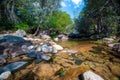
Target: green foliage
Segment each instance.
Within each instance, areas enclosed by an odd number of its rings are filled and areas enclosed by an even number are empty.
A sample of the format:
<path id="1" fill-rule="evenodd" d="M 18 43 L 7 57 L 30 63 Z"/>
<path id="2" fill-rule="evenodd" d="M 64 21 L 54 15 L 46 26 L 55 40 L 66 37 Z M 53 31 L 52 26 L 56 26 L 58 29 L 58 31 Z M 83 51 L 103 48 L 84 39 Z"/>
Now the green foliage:
<path id="1" fill-rule="evenodd" d="M 109 35 L 114 34 L 118 33 L 118 26 L 119 22 L 118 24 L 117 20 L 120 19 L 119 16 L 115 10 L 118 6 L 118 3 L 116 3 L 116 0 L 111 2 L 112 1 L 106 0 L 96 0 L 98 1 L 92 0 L 84 0 L 86 5 L 82 12 L 81 11 L 77 19 L 75 19 L 76 29 L 78 32 L 86 34 L 86 35 L 91 34 L 95 35 L 96 39 L 97 37 L 100 38 L 107 36 L 111 36 Z"/>
<path id="2" fill-rule="evenodd" d="M 55 75 L 65 76 L 66 74 L 65 70 L 63 69 L 65 68 L 61 68 L 57 71 L 56 71 Z"/>
<path id="3" fill-rule="evenodd" d="M 16 25 L 15 26 L 16 31 L 18 29 L 22 29 L 26 31 L 28 31 L 29 27 L 27 24 L 24 23 L 20 23 Z"/>
<path id="4" fill-rule="evenodd" d="M 57 37 L 57 34 L 51 34 L 51 38 L 53 39 Z"/>
<path id="5" fill-rule="evenodd" d="M 65 12 L 59 11 L 54 11 L 54 12 L 51 16 L 48 23 L 49 29 L 54 30 L 52 31 L 56 31 L 65 32 L 66 30 L 66 28 L 67 26 L 72 24 L 72 22 L 70 16 L 70 15 Z"/>
<path id="6" fill-rule="evenodd" d="M 5 21 L 0 23 L 3 28 L 5 27 L 3 26 L 8 26 L 5 28 L 11 29 L 7 27 L 9 26 L 13 26 L 16 29 L 24 29 L 26 31 L 33 29 L 36 29 L 34 30 L 35 32 L 37 27 L 39 27 L 42 31 L 42 29 L 45 30 L 49 29 L 51 32 L 52 34 L 50 35 L 54 38 L 57 32 L 66 32 L 66 28 L 69 24 L 71 27 L 72 22 L 70 16 L 70 15 L 65 12 L 63 12 L 59 10 L 57 9 L 59 9 L 61 0 L 15 0 L 14 10 L 16 14 L 19 23 L 15 25 L 11 25 L 13 24 L 5 19 Z M 12 3 L 11 6 L 13 5 Z"/>
<path id="7" fill-rule="evenodd" d="M 3 18 L 3 19 L 0 20 L 0 30 L 10 30 L 15 28 L 11 26 L 15 25 L 14 24 L 8 20 Z"/>

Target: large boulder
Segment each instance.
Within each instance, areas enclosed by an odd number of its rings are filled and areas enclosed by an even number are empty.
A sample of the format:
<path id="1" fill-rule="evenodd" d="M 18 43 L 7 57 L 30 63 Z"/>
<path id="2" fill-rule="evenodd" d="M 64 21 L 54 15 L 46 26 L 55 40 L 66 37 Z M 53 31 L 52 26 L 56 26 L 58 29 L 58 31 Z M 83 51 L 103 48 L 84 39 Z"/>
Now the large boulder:
<path id="1" fill-rule="evenodd" d="M 114 44 L 109 48 L 114 52 L 112 54 L 116 56 L 116 57 L 120 57 L 120 43 L 116 43 Z M 110 45 L 109 44 L 109 46 L 110 46 Z"/>
<path id="2" fill-rule="evenodd" d="M 23 30 L 20 29 L 16 31 L 15 35 L 21 37 L 22 37 L 26 36 L 26 32 Z"/>
<path id="3" fill-rule="evenodd" d="M 53 44 L 53 48 L 56 50 L 63 50 L 63 47 L 59 45 L 55 44 L 54 46 Z"/>
<path id="4" fill-rule="evenodd" d="M 91 71 L 87 71 L 83 73 L 82 76 L 83 79 L 81 80 L 104 80 L 104 79 L 95 73 Z"/>
<path id="5" fill-rule="evenodd" d="M 8 35 L 0 37 L 0 43 L 7 42 L 22 42 L 26 41 L 22 38 L 17 36 Z"/>
<path id="6" fill-rule="evenodd" d="M 110 43 L 111 43 L 115 40 L 112 38 L 103 38 L 103 42 Z"/>
<path id="7" fill-rule="evenodd" d="M 48 35 L 44 34 L 40 36 L 42 37 L 40 38 L 45 39 L 50 39 L 52 38 Z"/>
<path id="8" fill-rule="evenodd" d="M 44 80 L 49 80 L 50 79 L 54 76 L 55 72 L 59 70 L 60 68 L 60 66 L 56 64 L 47 64 L 43 63 L 43 65 L 41 62 L 41 65 L 36 66 L 34 71 L 33 72 L 37 75 L 39 79 L 42 78 L 46 79 Z M 53 79 L 52 78 L 52 80 L 53 80 Z M 56 80 L 56 79 L 55 78 L 55 80 Z"/>
<path id="9" fill-rule="evenodd" d="M 112 50 L 120 53 L 120 43 L 116 43 L 115 45 L 114 43 Z"/>
<path id="10" fill-rule="evenodd" d="M 0 74 L 6 71 L 10 71 L 11 72 L 15 71 L 19 69 L 28 63 L 29 62 L 22 61 L 18 61 L 20 62 L 16 62 L 8 64 L 5 66 L 0 68 Z"/>
<path id="11" fill-rule="evenodd" d="M 3 55 L 5 55 L 11 58 L 15 58 L 15 57 L 23 55 L 27 53 L 26 51 L 22 51 L 24 50 L 20 48 L 22 47 L 12 46 L 10 47 L 5 49 Z"/>
<path id="12" fill-rule="evenodd" d="M 68 40 L 68 36 L 64 35 L 65 34 L 61 34 L 59 35 L 58 36 L 58 40 L 61 41 L 67 41 Z"/>

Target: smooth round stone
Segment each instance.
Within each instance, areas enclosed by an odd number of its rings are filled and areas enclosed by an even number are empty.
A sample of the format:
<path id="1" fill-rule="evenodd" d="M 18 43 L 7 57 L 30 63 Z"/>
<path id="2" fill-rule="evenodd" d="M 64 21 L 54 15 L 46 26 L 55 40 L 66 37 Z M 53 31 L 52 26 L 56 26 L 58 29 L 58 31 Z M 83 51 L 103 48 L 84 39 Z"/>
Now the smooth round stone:
<path id="1" fill-rule="evenodd" d="M 31 50 L 35 47 L 32 45 L 27 48 L 30 50 Z"/>
<path id="2" fill-rule="evenodd" d="M 0 80 L 7 79 L 11 74 L 11 72 L 10 71 L 6 71 L 0 74 Z"/>
<path id="3" fill-rule="evenodd" d="M 20 29 L 16 31 L 15 35 L 21 37 L 22 37 L 26 36 L 26 32 L 24 30 L 20 30 Z"/>
<path id="4" fill-rule="evenodd" d="M 36 51 L 32 51 L 26 55 L 30 56 L 28 57 L 35 58 L 36 56 Z"/>
<path id="5" fill-rule="evenodd" d="M 97 74 L 91 71 L 86 71 L 88 72 L 83 73 L 83 76 L 84 80 L 105 80 Z"/>
<path id="6" fill-rule="evenodd" d="M 59 45 L 55 44 L 57 45 L 53 45 L 53 48 L 57 50 L 63 50 L 63 47 Z"/>
<path id="7" fill-rule="evenodd" d="M 53 50 L 53 53 L 56 54 L 58 53 L 58 50 Z"/>
<path id="8" fill-rule="evenodd" d="M 35 50 L 40 51 L 43 49 L 40 47 L 41 46 L 37 47 L 37 49 Z"/>
<path id="9" fill-rule="evenodd" d="M 41 49 L 42 49 L 43 52 L 47 53 L 52 52 L 53 48 L 52 50 L 52 46 L 42 45 Z"/>
<path id="10" fill-rule="evenodd" d="M 41 58 L 47 61 L 50 60 L 51 57 L 48 56 L 44 54 L 43 55 L 42 53 Z"/>

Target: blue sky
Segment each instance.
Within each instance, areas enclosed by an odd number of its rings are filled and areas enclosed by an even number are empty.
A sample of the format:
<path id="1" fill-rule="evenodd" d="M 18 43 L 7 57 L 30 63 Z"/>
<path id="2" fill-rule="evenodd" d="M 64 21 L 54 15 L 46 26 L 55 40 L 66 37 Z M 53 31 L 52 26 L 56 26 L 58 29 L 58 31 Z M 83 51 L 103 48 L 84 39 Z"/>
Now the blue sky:
<path id="1" fill-rule="evenodd" d="M 62 11 L 66 11 L 69 15 L 70 13 L 71 18 L 73 19 L 73 18 L 78 16 L 79 12 L 83 9 L 84 5 L 84 1 L 82 0 L 62 0 L 61 5 L 62 6 L 61 9 Z"/>

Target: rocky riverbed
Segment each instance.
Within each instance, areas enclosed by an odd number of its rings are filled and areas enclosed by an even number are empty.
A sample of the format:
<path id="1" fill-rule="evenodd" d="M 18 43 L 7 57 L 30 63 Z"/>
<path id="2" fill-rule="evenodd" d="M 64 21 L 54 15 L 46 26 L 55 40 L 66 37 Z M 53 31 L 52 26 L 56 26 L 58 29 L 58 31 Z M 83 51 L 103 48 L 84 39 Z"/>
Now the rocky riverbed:
<path id="1" fill-rule="evenodd" d="M 102 44 L 94 44 L 93 41 L 72 41 L 60 42 L 56 42 L 53 40 L 47 37 L 41 38 L 26 34 L 19 34 L 19 32 L 18 31 L 16 35 L 13 34 L 9 35 L 2 35 L 0 38 L 0 67 L 1 65 L 0 72 L 0 79 L 2 80 L 6 79 L 7 80 L 119 80 L 120 74 L 120 59 L 110 54 L 108 50 L 107 46 L 103 46 Z M 23 36 L 26 35 L 26 37 Z"/>

